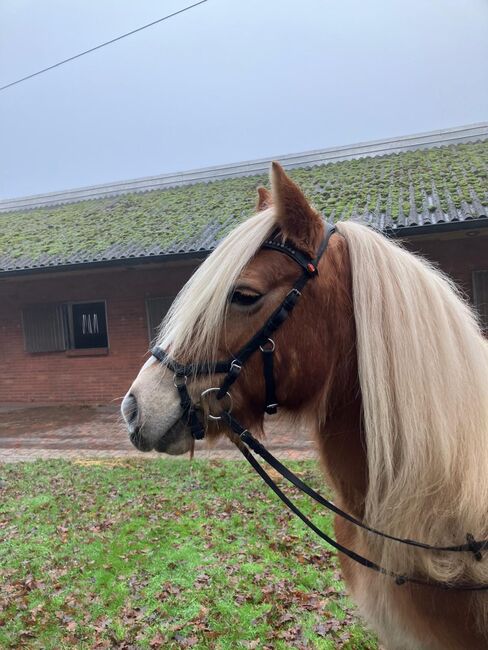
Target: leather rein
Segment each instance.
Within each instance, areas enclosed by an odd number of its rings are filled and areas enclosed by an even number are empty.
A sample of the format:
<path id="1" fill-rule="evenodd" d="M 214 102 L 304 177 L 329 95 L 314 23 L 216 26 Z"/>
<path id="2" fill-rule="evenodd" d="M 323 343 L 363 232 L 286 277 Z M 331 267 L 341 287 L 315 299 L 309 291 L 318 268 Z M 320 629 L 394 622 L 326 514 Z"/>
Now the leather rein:
<path id="1" fill-rule="evenodd" d="M 393 579 L 398 586 L 407 583 L 460 591 L 475 591 L 488 590 L 488 584 L 435 582 L 396 573 L 385 568 L 339 543 L 316 526 L 280 488 L 250 451 L 257 454 L 285 479 L 302 492 L 339 517 L 368 532 L 392 541 L 425 550 L 440 552 L 472 552 L 477 561 L 483 560 L 482 551 L 488 550 L 488 540 L 476 541 L 470 533 L 466 535 L 467 543 L 453 546 L 435 546 L 414 540 L 397 537 L 372 528 L 352 515 L 346 512 L 311 488 L 267 450 L 258 440 L 231 415 L 233 400 L 228 390 L 238 378 L 244 364 L 257 350 L 261 350 L 265 385 L 265 413 L 276 414 L 278 405 L 275 392 L 273 365 L 275 345 L 272 335 L 282 325 L 292 312 L 306 284 L 318 275 L 318 265 L 322 256 L 326 252 L 330 238 L 335 231 L 333 226 L 325 224 L 325 234 L 314 259 L 299 250 L 276 231 L 262 244 L 261 248 L 275 250 L 290 257 L 302 268 L 302 272 L 285 298 L 264 324 L 238 352 L 233 358 L 212 364 L 198 363 L 183 365 L 174 360 L 161 347 L 155 347 L 150 351 L 154 357 L 174 373 L 174 384 L 179 394 L 182 412 L 181 419 L 189 428 L 194 439 L 204 439 L 205 430 L 197 414 L 197 405 L 192 401 L 187 388 L 188 377 L 215 374 L 226 374 L 220 386 L 207 389 L 200 395 L 200 401 L 212 394 L 217 401 L 227 400 L 227 406 L 218 414 L 212 414 L 208 408 L 207 418 L 224 421 L 238 439 L 231 438 L 248 462 L 286 506 L 304 522 L 315 533 L 335 549 L 360 565 Z"/>

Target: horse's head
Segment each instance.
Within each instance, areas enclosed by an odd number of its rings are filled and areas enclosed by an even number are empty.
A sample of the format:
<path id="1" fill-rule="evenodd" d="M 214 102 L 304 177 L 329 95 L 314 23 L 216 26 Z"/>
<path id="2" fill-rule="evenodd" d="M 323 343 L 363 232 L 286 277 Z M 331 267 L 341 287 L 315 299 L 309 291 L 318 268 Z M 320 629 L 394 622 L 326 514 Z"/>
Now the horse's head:
<path id="1" fill-rule="evenodd" d="M 324 223 L 321 217 L 309 204 L 300 190 L 286 175 L 278 164 L 273 164 L 271 175 L 272 193 L 260 187 L 257 214 L 233 231 L 204 262 L 178 296 L 163 325 L 158 344 L 175 360 L 182 365 L 207 364 L 210 369 L 217 360 L 233 359 L 237 353 L 260 329 L 286 297 L 303 270 L 295 260 L 275 250 L 262 248 L 263 243 L 277 228 L 281 238 L 307 257 L 314 259 L 324 238 Z M 333 235 L 319 264 L 318 273 L 306 285 L 293 313 L 273 335 L 273 340 L 262 347 L 275 348 L 273 374 L 278 405 L 292 412 L 324 412 L 323 405 L 329 396 L 333 376 L 351 355 L 354 339 L 349 270 L 345 241 L 340 235 Z M 208 418 L 209 411 L 214 413 L 230 407 L 230 398 L 226 397 L 218 403 L 212 393 L 201 399 L 203 391 L 220 385 L 225 375 L 201 373 L 196 376 L 188 372 L 188 379 L 175 377 L 174 372 L 153 357 L 143 366 L 122 404 L 122 412 L 134 444 L 141 450 L 153 449 L 179 455 L 191 447 L 192 437 L 182 413 L 177 384 L 186 381 L 190 399 L 199 407 L 209 435 L 226 431 L 222 423 Z M 238 378 L 229 390 L 232 402 L 232 414 L 248 427 L 259 428 L 262 423 L 266 390 L 262 356 L 258 347 L 243 366 Z"/>

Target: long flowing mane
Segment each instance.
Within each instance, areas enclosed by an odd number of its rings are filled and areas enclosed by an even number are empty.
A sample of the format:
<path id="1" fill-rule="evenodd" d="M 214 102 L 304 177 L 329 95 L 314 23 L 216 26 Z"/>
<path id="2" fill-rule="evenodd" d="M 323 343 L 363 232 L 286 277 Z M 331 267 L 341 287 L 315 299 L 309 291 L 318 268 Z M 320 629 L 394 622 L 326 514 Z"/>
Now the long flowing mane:
<path id="1" fill-rule="evenodd" d="M 464 543 L 467 532 L 479 539 L 488 538 L 488 342 L 483 338 L 475 316 L 451 281 L 426 261 L 415 256 L 370 228 L 349 221 L 336 223 L 338 232 L 347 240 L 353 285 L 353 302 L 357 336 L 357 351 L 369 480 L 364 514 L 370 525 L 399 536 L 413 538 L 439 545 Z M 276 224 L 272 207 L 249 219 L 232 231 L 199 268 L 178 296 L 163 323 L 157 342 L 177 357 L 181 351 L 190 359 L 213 361 L 225 317 L 228 294 L 240 274 Z M 376 540 L 376 559 L 393 570 L 408 573 L 418 570 L 438 580 L 447 581 L 459 578 L 488 582 L 488 562 L 475 562 L 471 554 L 437 554 L 421 552 Z"/>
<path id="2" fill-rule="evenodd" d="M 354 311 L 357 334 L 357 352 L 369 475 L 369 486 L 365 503 L 366 518 L 371 525 L 404 537 L 413 537 L 434 544 L 462 544 L 466 534 L 471 533 L 478 539 L 486 539 L 488 530 L 488 342 L 483 338 L 475 316 L 451 281 L 426 261 L 408 252 L 370 228 L 351 222 L 338 223 L 338 231 L 346 238 L 351 263 Z M 399 545 L 379 543 L 382 561 L 401 572 L 417 566 L 437 580 L 453 580 L 463 574 L 484 582 L 488 581 L 488 565 L 467 554 L 442 554 L 408 551 Z"/>

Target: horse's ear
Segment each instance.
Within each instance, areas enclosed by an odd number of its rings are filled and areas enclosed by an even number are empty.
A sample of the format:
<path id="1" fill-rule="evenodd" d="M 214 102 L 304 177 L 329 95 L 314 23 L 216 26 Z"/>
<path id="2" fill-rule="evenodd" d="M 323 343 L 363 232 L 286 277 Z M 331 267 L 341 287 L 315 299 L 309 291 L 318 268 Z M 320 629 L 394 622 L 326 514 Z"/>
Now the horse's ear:
<path id="1" fill-rule="evenodd" d="M 286 238 L 291 240 L 301 249 L 313 256 L 319 239 L 323 231 L 323 223 L 321 217 L 310 205 L 300 189 L 287 175 L 279 163 L 273 161 L 271 170 L 272 202 L 275 209 L 276 221 Z"/>
<path id="2" fill-rule="evenodd" d="M 271 192 L 264 187 L 261 186 L 257 188 L 258 195 L 258 199 L 257 201 L 256 210 L 259 212 L 266 209 L 270 207 L 272 203 L 272 196 Z"/>

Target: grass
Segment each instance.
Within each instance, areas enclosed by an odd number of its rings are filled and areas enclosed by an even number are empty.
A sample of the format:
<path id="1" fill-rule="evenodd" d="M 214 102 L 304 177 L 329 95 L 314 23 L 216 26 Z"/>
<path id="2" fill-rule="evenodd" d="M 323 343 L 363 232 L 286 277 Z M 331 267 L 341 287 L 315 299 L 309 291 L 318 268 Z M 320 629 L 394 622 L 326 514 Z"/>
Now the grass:
<path id="1" fill-rule="evenodd" d="M 67 648 L 198 648 L 233 649 L 342 648 L 368 650 L 378 648 L 375 640 L 362 626 L 344 592 L 335 556 L 280 504 L 246 465 L 238 462 L 125 461 L 72 463 L 57 461 L 0 465 L 0 648 L 62 649 Z M 312 462 L 293 463 L 293 468 L 318 488 L 323 483 Z M 296 497 L 302 508 L 330 532 L 332 521 L 304 498 Z"/>

